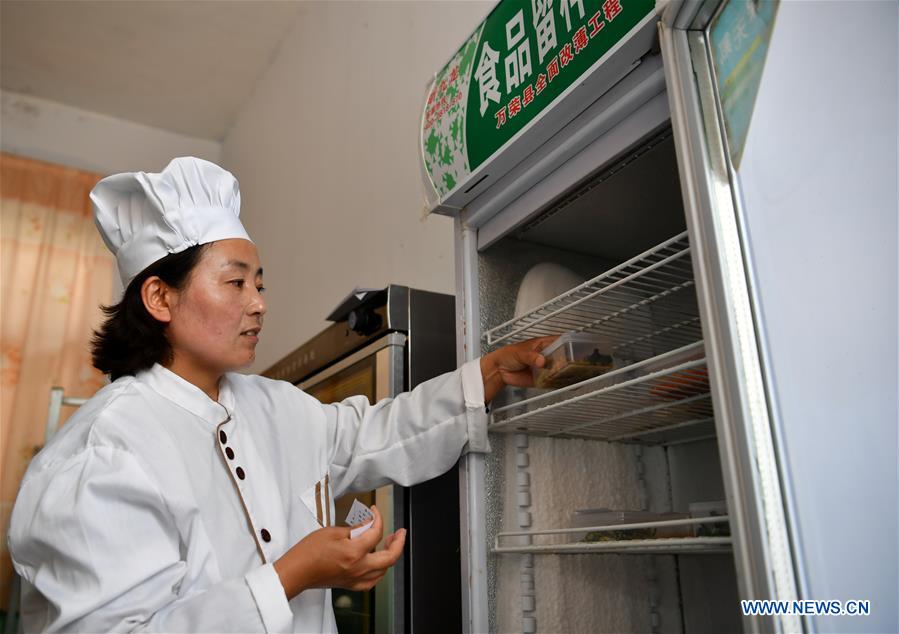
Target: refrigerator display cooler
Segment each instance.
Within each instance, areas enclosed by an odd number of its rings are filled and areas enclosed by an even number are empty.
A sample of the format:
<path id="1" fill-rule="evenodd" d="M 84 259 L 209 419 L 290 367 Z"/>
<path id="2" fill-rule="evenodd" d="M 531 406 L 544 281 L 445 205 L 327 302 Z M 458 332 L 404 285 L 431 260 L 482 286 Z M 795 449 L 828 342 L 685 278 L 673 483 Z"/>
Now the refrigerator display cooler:
<path id="1" fill-rule="evenodd" d="M 505 389 L 489 407 L 490 455 L 467 455 L 460 464 L 463 628 L 467 632 L 570 632 L 897 631 L 896 318 L 896 5 L 840 3 L 580 1 L 501 1 L 429 85 L 421 125 L 422 165 L 429 211 L 455 217 L 458 359 L 460 363 L 507 344 L 572 332 L 562 364 L 537 381 L 541 388 Z M 866 617 L 815 614 L 791 603 L 789 614 L 743 615 L 741 599 L 868 601 Z"/>
<path id="2" fill-rule="evenodd" d="M 288 381 L 322 402 L 333 403 L 361 394 L 373 403 L 415 388 L 419 384 L 454 368 L 453 316 L 454 296 L 392 284 L 382 289 L 354 289 L 327 318 L 331 325 L 283 357 L 262 374 L 270 378 Z M 408 632 L 459 631 L 461 627 L 461 604 L 460 570 L 453 568 L 458 559 L 459 535 L 455 529 L 459 516 L 456 494 L 459 485 L 457 471 L 451 470 L 434 479 L 409 487 L 389 484 L 369 492 L 351 492 L 335 500 L 337 524 L 342 525 L 355 499 L 369 506 L 375 503 L 383 515 L 385 535 L 403 527 L 408 530 L 405 555 L 371 591 L 356 591 L 332 588 L 332 600 L 337 626 L 341 634 L 402 634 Z M 437 578 L 433 570 L 446 571 Z"/>

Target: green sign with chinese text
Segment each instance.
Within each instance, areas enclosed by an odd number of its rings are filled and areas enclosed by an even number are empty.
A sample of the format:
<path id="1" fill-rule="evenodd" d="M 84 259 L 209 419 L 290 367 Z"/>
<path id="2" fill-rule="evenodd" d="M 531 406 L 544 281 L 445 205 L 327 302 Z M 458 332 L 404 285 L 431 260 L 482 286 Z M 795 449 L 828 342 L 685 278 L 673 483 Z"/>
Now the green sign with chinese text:
<path id="1" fill-rule="evenodd" d="M 445 196 L 579 79 L 607 52 L 655 8 L 655 0 L 502 0 L 437 76 L 429 94 L 422 123 L 422 150 L 426 168 L 438 194 Z"/>

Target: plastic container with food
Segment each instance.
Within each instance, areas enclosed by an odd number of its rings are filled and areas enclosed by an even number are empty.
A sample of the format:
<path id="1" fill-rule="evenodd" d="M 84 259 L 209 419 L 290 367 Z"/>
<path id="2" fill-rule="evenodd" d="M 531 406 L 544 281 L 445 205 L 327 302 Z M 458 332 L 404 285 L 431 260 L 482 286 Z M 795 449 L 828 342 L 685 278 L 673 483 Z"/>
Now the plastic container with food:
<path id="1" fill-rule="evenodd" d="M 719 501 L 699 502 L 690 503 L 688 507 L 690 518 L 722 517 L 728 514 L 727 504 L 723 499 Z M 693 528 L 695 536 L 699 537 L 722 536 L 727 536 L 731 535 L 729 522 L 715 522 L 717 523 L 695 524 Z"/>
<path id="2" fill-rule="evenodd" d="M 650 389 L 650 394 L 655 398 L 668 401 L 680 400 L 709 393 L 710 388 L 707 367 L 696 367 L 678 371 L 663 377 Z"/>
<path id="3" fill-rule="evenodd" d="M 597 335 L 570 332 L 562 335 L 550 345 L 541 351 L 546 359 L 545 367 L 533 369 L 535 387 L 550 389 L 565 387 L 605 373 L 613 369 L 614 363 L 612 356 L 607 352 L 605 340 Z"/>
<path id="4" fill-rule="evenodd" d="M 575 511 L 572 522 L 572 528 L 613 527 L 619 525 L 643 523 L 686 518 L 687 514 L 679 513 L 660 513 L 648 511 L 616 510 L 602 509 L 583 509 Z M 664 526 L 629 529 L 578 532 L 570 534 L 573 541 L 595 542 L 680 537 L 690 536 L 692 527 L 688 526 Z"/>

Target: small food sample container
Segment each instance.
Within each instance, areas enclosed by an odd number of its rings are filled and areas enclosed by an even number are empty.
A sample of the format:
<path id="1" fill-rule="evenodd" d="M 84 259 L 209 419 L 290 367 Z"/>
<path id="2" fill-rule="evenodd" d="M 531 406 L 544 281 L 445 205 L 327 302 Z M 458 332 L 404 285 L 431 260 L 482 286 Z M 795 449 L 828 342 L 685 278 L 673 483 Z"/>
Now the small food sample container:
<path id="1" fill-rule="evenodd" d="M 613 510 L 602 508 L 576 510 L 573 515 L 572 528 L 612 527 L 616 526 L 687 518 L 686 514 L 680 513 L 622 510 Z M 571 534 L 573 542 L 596 542 L 680 537 L 690 536 L 691 526 L 659 526 L 642 528 L 576 532 Z"/>
<path id="2" fill-rule="evenodd" d="M 668 401 L 678 400 L 709 393 L 710 388 L 707 369 L 702 366 L 676 372 L 660 379 L 650 390 L 650 394 L 657 399 Z"/>
<path id="3" fill-rule="evenodd" d="M 546 363 L 543 368 L 534 368 L 533 374 L 535 386 L 539 388 L 554 389 L 568 386 L 605 373 L 613 369 L 614 361 L 606 349 L 606 341 L 597 335 L 570 332 L 562 335 L 548 347 L 541 351 L 546 359 Z"/>
<path id="4" fill-rule="evenodd" d="M 688 504 L 690 518 L 720 517 L 729 514 L 725 500 L 720 501 L 700 502 L 696 502 Z M 699 524 L 692 525 L 696 537 L 727 536 L 731 535 L 729 522 L 715 522 L 717 523 Z"/>

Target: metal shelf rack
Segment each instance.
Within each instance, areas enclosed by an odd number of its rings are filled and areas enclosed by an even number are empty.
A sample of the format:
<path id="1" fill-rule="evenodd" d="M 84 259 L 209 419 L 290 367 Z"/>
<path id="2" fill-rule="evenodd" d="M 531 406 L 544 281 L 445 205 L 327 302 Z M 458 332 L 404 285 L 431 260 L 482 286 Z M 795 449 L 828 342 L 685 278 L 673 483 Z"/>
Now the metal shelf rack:
<path id="1" fill-rule="evenodd" d="M 687 232 L 683 232 L 546 303 L 523 316 L 506 322 L 486 332 L 484 336 L 489 347 L 521 341 L 531 338 L 573 331 L 597 333 L 610 339 L 612 356 L 632 360 L 646 359 L 701 339 L 702 335 L 695 295 L 689 243 Z"/>
<path id="2" fill-rule="evenodd" d="M 524 433 L 554 437 L 577 437 L 611 441 L 666 442 L 665 432 L 675 433 L 683 428 L 696 425 L 709 428 L 714 417 L 702 340 L 648 360 L 625 367 L 577 384 L 498 408 L 491 412 L 488 430 L 492 432 Z"/>
<path id="3" fill-rule="evenodd" d="M 624 539 L 596 542 L 577 542 L 542 544 L 523 543 L 503 545 L 503 542 L 515 538 L 531 541 L 535 538 L 550 537 L 564 538 L 569 535 L 587 532 L 602 532 L 634 530 L 730 522 L 728 515 L 714 517 L 692 518 L 591 527 L 500 532 L 496 535 L 494 546 L 491 550 L 494 554 L 530 553 L 535 554 L 710 554 L 727 553 L 731 551 L 732 540 L 730 536 L 706 537 L 680 537 L 637 539 Z"/>

